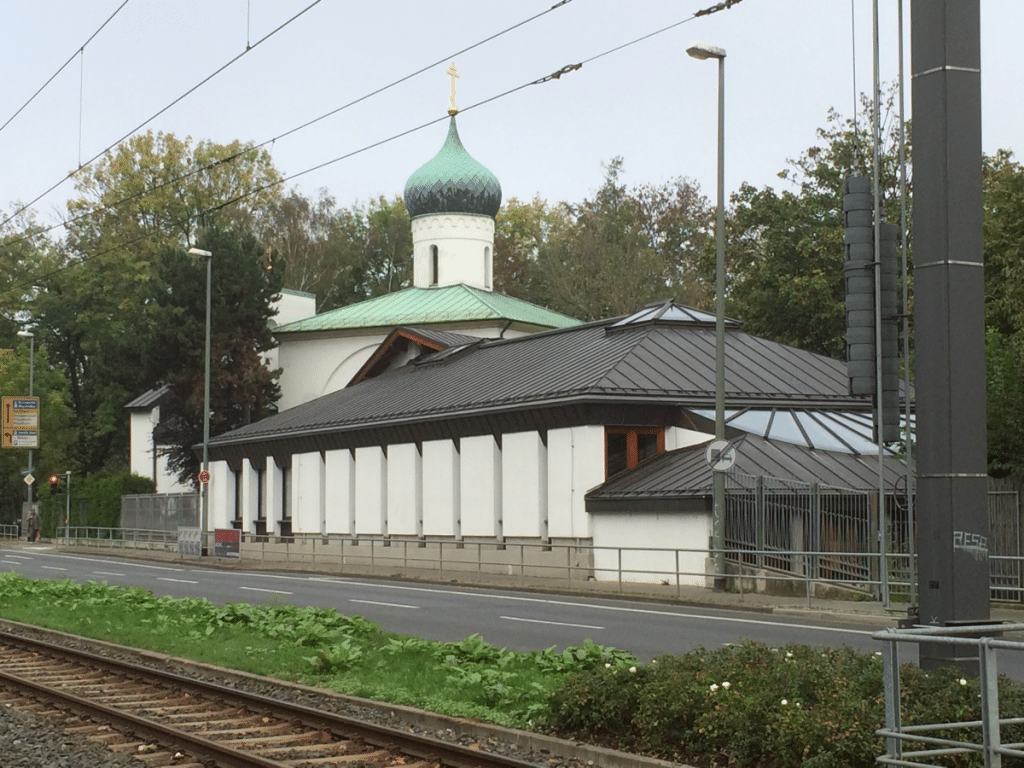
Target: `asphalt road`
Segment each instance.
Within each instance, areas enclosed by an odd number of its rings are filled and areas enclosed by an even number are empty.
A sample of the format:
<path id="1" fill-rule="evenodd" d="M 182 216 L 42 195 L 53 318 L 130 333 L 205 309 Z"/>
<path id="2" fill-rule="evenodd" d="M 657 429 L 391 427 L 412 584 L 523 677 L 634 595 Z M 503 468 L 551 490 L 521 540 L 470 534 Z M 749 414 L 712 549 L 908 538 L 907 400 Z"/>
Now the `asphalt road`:
<path id="1" fill-rule="evenodd" d="M 883 625 L 872 626 L 870 619 L 849 621 L 774 615 L 769 613 L 685 606 L 601 597 L 542 595 L 526 592 L 306 574 L 212 569 L 183 564 L 64 553 L 43 546 L 0 549 L 0 571 L 13 571 L 32 578 L 66 579 L 143 587 L 159 596 L 204 597 L 218 604 L 237 602 L 260 603 L 276 602 L 334 608 L 345 614 L 362 616 L 394 632 L 443 641 L 458 641 L 476 632 L 492 644 L 518 651 L 579 645 L 588 638 L 599 644 L 627 650 L 646 661 L 665 653 L 683 653 L 699 646 L 711 648 L 749 638 L 775 646 L 796 643 L 879 651 L 882 645 L 870 636 Z"/>

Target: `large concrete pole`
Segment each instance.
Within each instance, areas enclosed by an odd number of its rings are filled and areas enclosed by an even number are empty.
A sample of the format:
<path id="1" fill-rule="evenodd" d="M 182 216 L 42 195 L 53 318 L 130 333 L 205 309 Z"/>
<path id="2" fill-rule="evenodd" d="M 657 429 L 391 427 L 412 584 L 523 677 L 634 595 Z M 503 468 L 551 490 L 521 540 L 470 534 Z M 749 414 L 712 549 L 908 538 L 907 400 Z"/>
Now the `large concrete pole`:
<path id="1" fill-rule="evenodd" d="M 919 587 L 921 624 L 937 626 L 989 620 L 989 593 L 983 267 L 982 244 L 982 181 L 979 0 L 912 0 L 912 84 L 914 171 L 915 384 L 917 413 Z M 953 661 L 954 649 L 932 644 L 921 648 L 921 666 L 930 667 Z"/>

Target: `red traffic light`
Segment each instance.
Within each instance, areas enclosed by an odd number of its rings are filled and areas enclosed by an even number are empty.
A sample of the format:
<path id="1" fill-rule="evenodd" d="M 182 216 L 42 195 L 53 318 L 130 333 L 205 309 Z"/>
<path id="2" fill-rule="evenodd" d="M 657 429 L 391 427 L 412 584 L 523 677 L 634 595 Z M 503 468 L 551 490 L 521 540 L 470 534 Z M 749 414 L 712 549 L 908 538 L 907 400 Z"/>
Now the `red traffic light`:
<path id="1" fill-rule="evenodd" d="M 48 479 L 49 484 L 51 487 L 55 487 L 59 484 L 60 480 L 60 476 L 57 474 L 51 474 Z"/>

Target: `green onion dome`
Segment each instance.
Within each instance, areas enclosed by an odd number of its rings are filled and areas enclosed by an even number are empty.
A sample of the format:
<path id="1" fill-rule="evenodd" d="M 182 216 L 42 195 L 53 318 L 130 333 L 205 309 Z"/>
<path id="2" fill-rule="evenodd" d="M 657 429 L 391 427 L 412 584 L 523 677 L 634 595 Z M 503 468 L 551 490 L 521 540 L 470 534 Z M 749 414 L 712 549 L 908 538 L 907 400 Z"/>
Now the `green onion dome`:
<path id="1" fill-rule="evenodd" d="M 501 204 L 501 188 L 497 178 L 486 168 L 469 155 L 459 138 L 454 114 L 450 120 L 448 136 L 440 151 L 428 162 L 411 175 L 405 186 L 404 199 L 410 217 L 442 213 L 467 213 L 495 217 Z"/>

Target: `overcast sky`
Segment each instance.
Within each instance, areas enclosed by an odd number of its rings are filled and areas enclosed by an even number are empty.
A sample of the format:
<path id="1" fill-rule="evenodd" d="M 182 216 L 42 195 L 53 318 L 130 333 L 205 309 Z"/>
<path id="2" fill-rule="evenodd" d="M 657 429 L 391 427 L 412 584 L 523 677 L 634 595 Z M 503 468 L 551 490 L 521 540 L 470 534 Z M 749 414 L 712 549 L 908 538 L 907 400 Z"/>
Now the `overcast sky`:
<path id="1" fill-rule="evenodd" d="M 150 129 L 216 141 L 267 141 L 436 62 L 429 70 L 268 146 L 279 170 L 291 176 L 446 115 L 450 80 L 444 72 L 452 59 L 458 66 L 459 131 L 469 152 L 499 177 L 506 198 L 579 201 L 592 195 L 603 179 L 602 163 L 622 155 L 626 184 L 660 184 L 677 175 L 695 179 L 708 199 L 715 197 L 717 65 L 688 58 L 684 50 L 697 39 L 726 49 L 726 191 L 731 194 L 742 182 L 785 187 L 776 174 L 813 142 L 831 107 L 849 117 L 854 101 L 851 26 L 856 30 L 856 90 L 871 92 L 871 0 L 849 0 L 743 0 L 728 10 L 693 19 L 649 39 L 595 58 L 626 43 L 689 18 L 718 0 L 573 0 L 467 53 L 456 52 L 550 9 L 554 0 L 455 0 L 433 3 L 416 0 L 323 0 L 259 45 L 255 44 L 314 0 L 130 0 L 51 83 L 0 132 L 0 208 L 36 197 L 254 44 L 255 48 L 145 126 Z M 117 11 L 123 0 L 0 0 L 3 16 L 1 126 Z M 1020 53 L 1024 0 L 982 0 L 983 150 L 1024 147 L 1024 83 Z M 409 174 L 433 156 L 445 138 L 443 121 L 289 181 L 308 196 L 325 187 L 340 205 L 401 193 Z M 881 78 L 897 78 L 896 0 L 881 0 Z M 69 180 L 34 206 L 44 222 L 57 222 L 74 185 Z M 472 106 L 582 60 L 582 69 L 472 108 Z M 911 21 L 906 3 L 907 68 Z"/>

